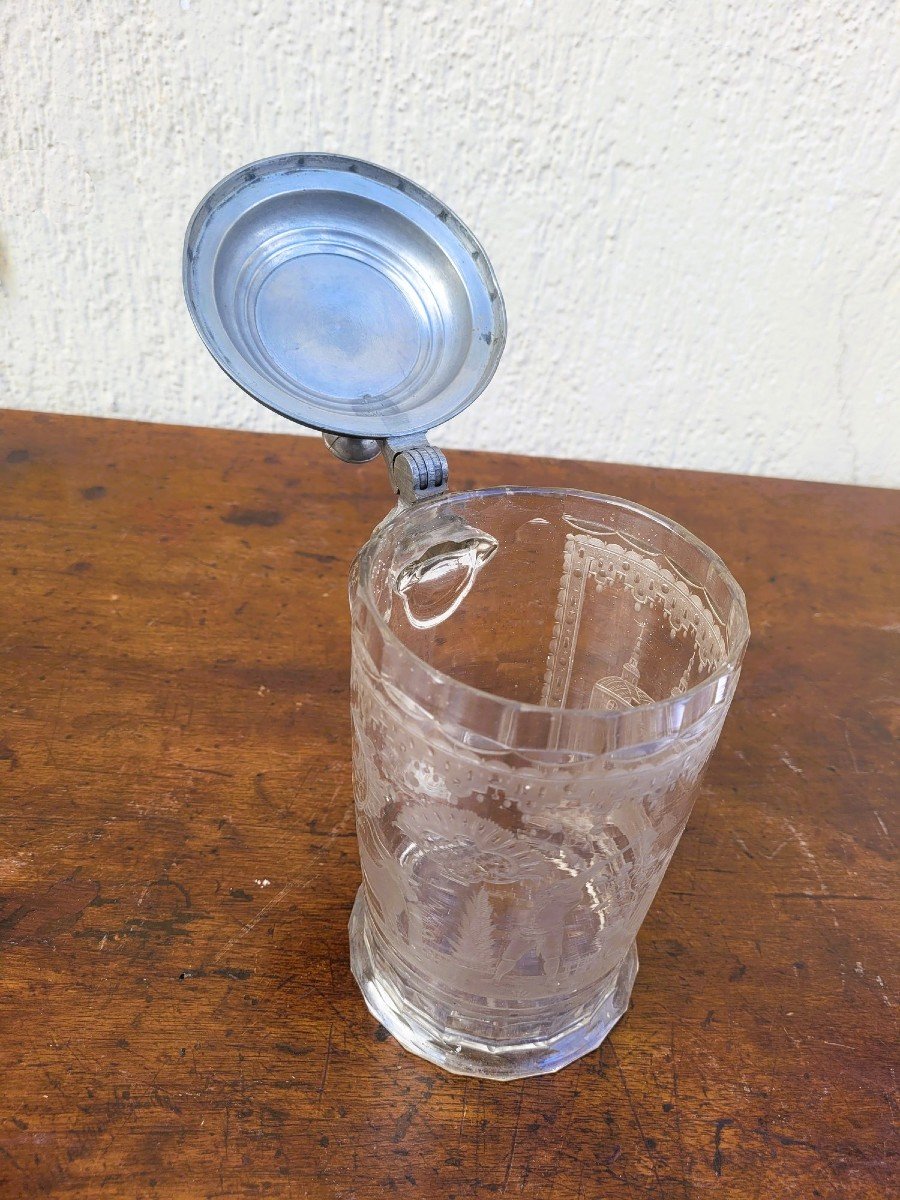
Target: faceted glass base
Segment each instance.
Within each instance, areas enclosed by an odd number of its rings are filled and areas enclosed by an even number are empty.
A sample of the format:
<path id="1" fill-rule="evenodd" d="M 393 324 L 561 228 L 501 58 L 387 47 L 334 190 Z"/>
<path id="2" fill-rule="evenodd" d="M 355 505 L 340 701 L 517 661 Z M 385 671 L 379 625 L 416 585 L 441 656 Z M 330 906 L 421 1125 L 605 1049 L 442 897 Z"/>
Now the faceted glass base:
<path id="1" fill-rule="evenodd" d="M 540 1038 L 498 1040 L 461 1031 L 461 1027 L 478 1025 L 478 1017 L 469 1018 L 457 1007 L 439 1001 L 431 1004 L 431 1012 L 425 1011 L 420 982 L 404 979 L 388 965 L 377 944 L 366 910 L 363 887 L 359 889 L 350 920 L 351 968 L 370 1012 L 407 1050 L 456 1074 L 502 1080 L 508 1080 L 554 1072 L 598 1047 L 627 1008 L 638 966 L 637 952 L 633 942 L 620 966 L 603 981 L 602 989 L 586 1002 L 578 995 L 569 1008 L 554 1004 L 551 1013 L 533 1013 L 534 1027 L 553 1028 L 553 1035 Z M 496 1023 L 509 1028 L 519 1024 L 507 1014 Z"/>

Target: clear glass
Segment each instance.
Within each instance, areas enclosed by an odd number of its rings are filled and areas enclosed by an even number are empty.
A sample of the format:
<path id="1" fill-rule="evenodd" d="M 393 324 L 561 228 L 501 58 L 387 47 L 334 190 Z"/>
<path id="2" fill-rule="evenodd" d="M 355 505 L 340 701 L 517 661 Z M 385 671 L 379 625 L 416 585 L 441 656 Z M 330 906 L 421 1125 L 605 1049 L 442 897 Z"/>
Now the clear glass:
<path id="1" fill-rule="evenodd" d="M 359 553 L 351 573 L 353 734 L 356 814 L 363 879 L 350 922 L 353 973 L 373 1014 L 408 1049 L 456 1073 L 506 1079 L 554 1071 L 597 1046 L 626 1009 L 637 969 L 635 937 L 680 837 L 734 692 L 749 633 L 744 596 L 718 556 L 673 522 L 627 501 L 584 493 L 510 488 L 450 496 L 391 514 Z"/>

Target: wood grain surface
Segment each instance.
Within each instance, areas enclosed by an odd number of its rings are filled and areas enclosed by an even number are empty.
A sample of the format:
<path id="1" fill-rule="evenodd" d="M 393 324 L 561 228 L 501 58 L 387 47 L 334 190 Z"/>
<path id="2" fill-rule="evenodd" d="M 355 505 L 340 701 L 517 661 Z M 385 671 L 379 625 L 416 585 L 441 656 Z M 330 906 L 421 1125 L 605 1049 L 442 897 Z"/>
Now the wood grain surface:
<path id="1" fill-rule="evenodd" d="M 488 455 L 450 454 L 454 488 L 510 482 L 570 486 L 625 495 L 675 517 L 720 551 L 746 590 L 754 632 L 740 689 L 690 824 L 639 938 L 641 966 L 630 1011 L 600 1050 L 556 1075 L 507 1085 L 453 1077 L 406 1054 L 368 1015 L 349 973 L 346 924 L 358 880 L 349 759 L 347 566 L 390 502 L 382 464 L 353 469 L 331 460 L 317 440 L 2 412 L 0 425 L 0 1196 L 111 1197 L 530 1197 L 536 1200 L 727 1197 L 878 1198 L 895 1194 L 891 1164 L 897 1005 L 893 836 L 896 813 L 898 494 L 876 490 Z"/>

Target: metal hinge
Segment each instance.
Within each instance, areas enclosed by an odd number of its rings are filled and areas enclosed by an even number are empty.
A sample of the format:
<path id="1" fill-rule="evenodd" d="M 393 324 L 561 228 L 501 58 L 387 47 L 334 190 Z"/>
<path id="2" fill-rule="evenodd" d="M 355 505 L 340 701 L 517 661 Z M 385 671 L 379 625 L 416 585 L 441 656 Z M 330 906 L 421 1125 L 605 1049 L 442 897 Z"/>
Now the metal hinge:
<path id="1" fill-rule="evenodd" d="M 369 461 L 381 453 L 387 465 L 393 488 L 402 503 L 411 504 L 444 494 L 448 487 L 448 465 L 443 453 L 429 443 L 426 435 L 419 434 L 381 439 L 357 438 L 325 433 L 323 437 L 331 453 L 343 461 L 357 463 Z"/>

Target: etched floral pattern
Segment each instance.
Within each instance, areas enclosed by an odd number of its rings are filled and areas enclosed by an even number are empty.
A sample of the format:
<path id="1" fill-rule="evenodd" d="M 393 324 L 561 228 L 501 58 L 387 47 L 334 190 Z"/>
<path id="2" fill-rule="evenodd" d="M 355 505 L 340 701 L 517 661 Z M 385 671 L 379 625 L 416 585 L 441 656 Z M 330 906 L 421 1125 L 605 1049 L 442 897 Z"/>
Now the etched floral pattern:
<path id="1" fill-rule="evenodd" d="M 463 808 L 447 806 L 428 807 L 417 802 L 403 807 L 395 824 L 429 859 L 429 869 L 435 870 L 446 879 L 467 886 L 516 883 L 529 879 L 540 880 L 546 872 L 545 860 L 525 837 L 503 828 L 491 820 Z"/>
<path id="2" fill-rule="evenodd" d="M 719 734 L 725 706 L 721 706 L 680 741 L 641 758 L 610 754 L 559 776 L 519 760 L 515 766 L 451 740 L 432 722 L 398 706 L 375 673 L 362 648 L 355 645 L 353 667 L 356 796 L 360 848 L 367 902 L 384 949 L 449 988 L 511 1001 L 557 994 L 561 986 L 573 992 L 606 975 L 628 950 L 684 827 L 703 766 Z"/>

